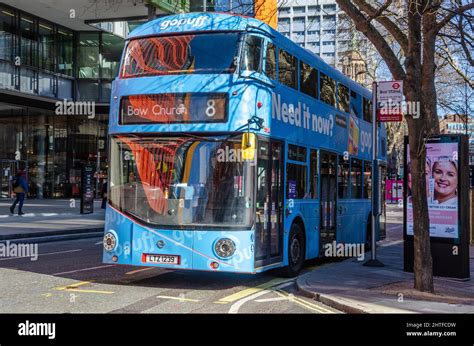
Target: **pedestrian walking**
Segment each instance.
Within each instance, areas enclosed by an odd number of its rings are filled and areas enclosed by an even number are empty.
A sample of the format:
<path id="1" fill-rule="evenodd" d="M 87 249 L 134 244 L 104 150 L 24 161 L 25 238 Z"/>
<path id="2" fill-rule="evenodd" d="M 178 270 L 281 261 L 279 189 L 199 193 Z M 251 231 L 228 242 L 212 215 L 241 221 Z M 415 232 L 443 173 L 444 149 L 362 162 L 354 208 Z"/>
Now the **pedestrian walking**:
<path id="1" fill-rule="evenodd" d="M 17 174 L 13 183 L 13 190 L 16 195 L 16 199 L 15 200 L 10 208 L 10 212 L 14 215 L 15 208 L 18 202 L 18 215 L 24 215 L 22 210 L 25 197 L 29 190 L 27 181 L 26 176 L 26 171 L 20 170 Z"/>

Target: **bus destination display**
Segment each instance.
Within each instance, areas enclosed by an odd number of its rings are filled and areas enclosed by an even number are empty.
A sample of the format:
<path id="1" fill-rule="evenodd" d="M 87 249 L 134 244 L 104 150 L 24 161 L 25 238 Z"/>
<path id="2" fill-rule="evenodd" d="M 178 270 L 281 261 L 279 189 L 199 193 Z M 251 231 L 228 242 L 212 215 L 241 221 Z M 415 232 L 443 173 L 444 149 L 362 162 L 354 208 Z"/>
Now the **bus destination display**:
<path id="1" fill-rule="evenodd" d="M 227 121 L 227 95 L 224 93 L 212 93 L 208 94 L 196 93 L 168 93 L 166 94 L 140 95 L 133 95 L 122 97 L 121 101 L 120 118 L 120 124 L 124 125 L 129 124 L 170 123 L 222 122 Z"/>

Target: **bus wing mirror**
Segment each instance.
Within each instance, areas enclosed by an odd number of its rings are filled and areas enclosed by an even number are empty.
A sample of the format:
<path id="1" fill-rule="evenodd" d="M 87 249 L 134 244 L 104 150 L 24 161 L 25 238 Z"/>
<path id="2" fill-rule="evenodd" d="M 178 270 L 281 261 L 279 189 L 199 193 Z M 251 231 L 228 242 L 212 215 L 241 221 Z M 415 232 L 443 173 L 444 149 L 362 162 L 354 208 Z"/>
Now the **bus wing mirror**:
<path id="1" fill-rule="evenodd" d="M 253 133 L 244 133 L 242 136 L 242 159 L 245 161 L 251 161 L 255 159 L 256 143 L 256 135 Z"/>

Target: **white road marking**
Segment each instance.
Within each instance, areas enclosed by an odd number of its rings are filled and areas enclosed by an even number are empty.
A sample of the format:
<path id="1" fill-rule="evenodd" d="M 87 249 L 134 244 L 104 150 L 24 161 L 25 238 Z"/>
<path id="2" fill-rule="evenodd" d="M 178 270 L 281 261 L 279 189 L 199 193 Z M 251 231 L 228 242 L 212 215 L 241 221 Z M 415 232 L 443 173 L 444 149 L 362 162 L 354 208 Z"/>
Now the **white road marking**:
<path id="1" fill-rule="evenodd" d="M 76 249 L 74 250 L 68 250 L 55 252 L 40 254 L 38 254 L 38 256 L 42 256 L 59 254 L 75 252 L 82 251 L 82 249 Z M 0 259 L 0 261 L 17 259 L 24 258 L 31 258 L 31 256 L 25 256 L 21 257 L 12 257 Z"/>
<path id="2" fill-rule="evenodd" d="M 260 299 L 254 300 L 257 302 L 261 303 L 266 302 L 283 301 L 288 301 L 289 299 L 289 297 L 275 297 L 277 298 L 272 298 Z"/>
<path id="3" fill-rule="evenodd" d="M 199 302 L 200 300 L 193 299 L 181 297 L 165 296 L 157 296 L 157 298 L 164 299 L 168 299 L 175 300 L 183 302 Z"/>
<path id="4" fill-rule="evenodd" d="M 270 292 L 272 292 L 268 290 L 264 290 L 256 293 L 240 300 L 234 303 L 231 307 L 228 313 L 231 314 L 237 314 L 241 306 L 247 302 L 252 300 L 258 297 L 266 294 Z"/>
<path id="5" fill-rule="evenodd" d="M 70 271 L 58 273 L 51 274 L 54 275 L 60 275 L 74 273 L 79 272 L 92 270 L 96 269 L 100 269 L 110 267 L 116 266 L 115 264 L 113 265 L 108 265 L 95 267 L 82 269 Z"/>

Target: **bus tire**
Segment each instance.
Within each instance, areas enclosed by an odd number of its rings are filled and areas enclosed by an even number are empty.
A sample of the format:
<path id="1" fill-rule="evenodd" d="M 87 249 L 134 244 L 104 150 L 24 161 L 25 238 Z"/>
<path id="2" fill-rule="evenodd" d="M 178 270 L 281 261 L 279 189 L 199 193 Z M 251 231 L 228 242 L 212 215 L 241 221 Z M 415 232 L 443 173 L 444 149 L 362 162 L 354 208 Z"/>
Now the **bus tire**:
<path id="1" fill-rule="evenodd" d="M 366 240 L 364 246 L 364 248 L 366 252 L 371 251 L 372 243 L 372 220 L 371 215 L 369 215 L 367 223 L 366 236 Z"/>
<path id="2" fill-rule="evenodd" d="M 281 275 L 285 277 L 296 277 L 300 272 L 302 268 L 305 261 L 305 235 L 303 230 L 299 224 L 293 223 L 290 230 L 288 245 L 288 265 L 281 270 Z"/>

